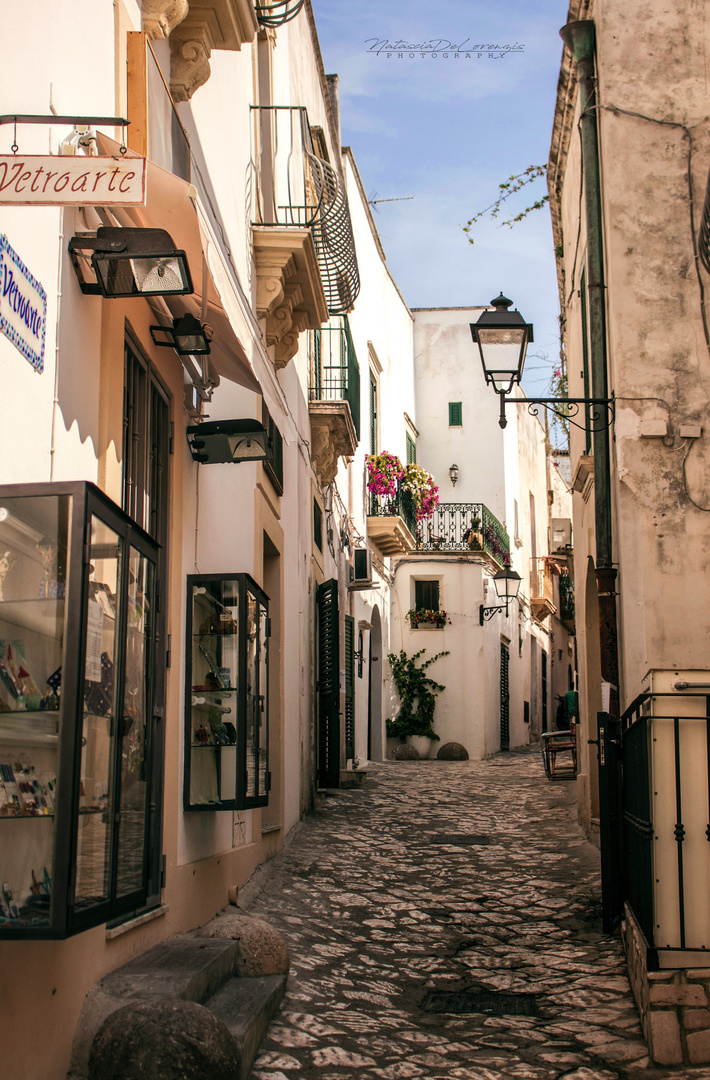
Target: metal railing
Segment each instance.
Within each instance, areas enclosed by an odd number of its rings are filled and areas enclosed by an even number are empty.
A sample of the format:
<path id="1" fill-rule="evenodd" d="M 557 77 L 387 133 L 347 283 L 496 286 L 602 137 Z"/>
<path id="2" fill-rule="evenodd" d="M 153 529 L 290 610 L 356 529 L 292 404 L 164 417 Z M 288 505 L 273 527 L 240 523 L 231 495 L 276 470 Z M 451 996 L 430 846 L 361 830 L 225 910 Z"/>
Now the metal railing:
<path id="1" fill-rule="evenodd" d="M 252 222 L 262 226 L 310 228 L 313 235 L 320 275 L 330 315 L 344 314 L 352 307 L 361 287 L 346 191 L 340 174 L 326 161 L 315 154 L 307 112 L 304 107 L 270 106 L 250 106 L 253 115 L 251 164 L 253 200 Z"/>
<path id="2" fill-rule="evenodd" d="M 259 25 L 265 27 L 276 28 L 295 18 L 302 8 L 305 0 L 270 0 L 270 2 L 262 3 L 255 3 L 255 11 Z"/>
<path id="3" fill-rule="evenodd" d="M 400 516 L 412 535 L 416 535 L 417 529 L 416 511 L 413 497 L 410 492 L 400 487 L 394 495 L 385 495 L 368 492 L 368 515 L 373 516 Z"/>
<path id="4" fill-rule="evenodd" d="M 358 441 L 360 437 L 360 372 L 347 318 L 344 314 L 329 325 L 312 331 L 309 338 L 310 361 L 309 370 L 309 399 L 321 401 L 348 401 Z"/>
<path id="5" fill-rule="evenodd" d="M 417 526 L 416 536 L 418 550 L 449 552 L 486 552 L 502 565 L 510 560 L 510 541 L 507 532 L 498 520 L 483 503 L 440 503 L 431 516 L 421 520 Z"/>
<path id="6" fill-rule="evenodd" d="M 707 907 L 710 884 L 710 693 L 693 692 L 641 694 L 621 716 L 623 777 L 624 893 L 649 943 L 660 950 L 707 951 L 710 946 L 710 914 Z"/>
<path id="7" fill-rule="evenodd" d="M 559 579 L 560 617 L 561 621 L 566 622 L 574 622 L 575 618 L 575 608 L 574 585 L 572 580 L 568 573 L 562 572 Z"/>

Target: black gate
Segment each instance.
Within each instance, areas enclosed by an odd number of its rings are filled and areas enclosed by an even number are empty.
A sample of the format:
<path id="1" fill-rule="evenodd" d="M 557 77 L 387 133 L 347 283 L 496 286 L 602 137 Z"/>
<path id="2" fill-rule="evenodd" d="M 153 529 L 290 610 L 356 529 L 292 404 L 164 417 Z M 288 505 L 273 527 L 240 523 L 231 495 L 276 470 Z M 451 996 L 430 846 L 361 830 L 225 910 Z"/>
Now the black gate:
<path id="1" fill-rule="evenodd" d="M 624 899 L 624 847 L 622 822 L 623 812 L 621 723 L 619 719 L 601 711 L 597 715 L 598 731 L 597 748 L 599 787 L 599 802 L 603 929 L 609 934 L 618 924 L 622 916 Z"/>
<path id="2" fill-rule="evenodd" d="M 509 725 L 509 650 L 507 645 L 501 641 L 500 693 L 500 750 L 508 750 L 510 742 Z"/>

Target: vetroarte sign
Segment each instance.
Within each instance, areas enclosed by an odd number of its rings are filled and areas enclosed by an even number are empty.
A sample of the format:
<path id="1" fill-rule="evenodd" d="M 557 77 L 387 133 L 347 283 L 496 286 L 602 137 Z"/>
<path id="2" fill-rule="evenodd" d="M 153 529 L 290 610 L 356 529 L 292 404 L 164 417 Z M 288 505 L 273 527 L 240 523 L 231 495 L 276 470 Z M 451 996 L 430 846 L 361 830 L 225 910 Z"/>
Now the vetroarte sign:
<path id="1" fill-rule="evenodd" d="M 0 204 L 25 205 L 106 205 L 129 206 L 146 205 L 146 159 L 141 157 L 36 156 L 19 155 L 0 155 Z"/>
<path id="2" fill-rule="evenodd" d="M 46 320 L 46 293 L 43 287 L 32 275 L 8 242 L 6 237 L 0 233 L 0 330 L 40 374 L 43 370 Z"/>

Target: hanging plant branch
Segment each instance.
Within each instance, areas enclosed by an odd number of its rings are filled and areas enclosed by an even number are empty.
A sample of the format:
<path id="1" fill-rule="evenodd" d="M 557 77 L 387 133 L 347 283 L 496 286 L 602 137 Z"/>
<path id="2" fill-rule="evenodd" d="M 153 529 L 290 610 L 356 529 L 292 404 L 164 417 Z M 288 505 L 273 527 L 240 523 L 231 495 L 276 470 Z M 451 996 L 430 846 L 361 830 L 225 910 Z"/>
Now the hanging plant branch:
<path id="1" fill-rule="evenodd" d="M 487 214 L 492 218 L 497 218 L 500 214 L 504 202 L 523 188 L 538 179 L 546 175 L 546 165 L 531 165 L 519 174 L 510 176 L 507 181 L 499 184 L 499 196 L 494 202 L 471 218 L 463 228 L 469 243 L 474 244 L 474 240 L 470 234 L 472 227 Z M 515 216 L 500 223 L 512 228 L 515 223 L 523 220 L 526 216 L 535 210 L 540 209 L 549 201 L 549 196 L 545 195 Z"/>
<path id="2" fill-rule="evenodd" d="M 418 665 L 417 661 L 427 652 L 423 648 L 409 657 L 403 649 L 398 654 L 392 653 L 388 655 L 394 682 L 400 698 L 400 709 L 396 719 L 386 719 L 387 736 L 404 739 L 410 735 L 426 736 L 434 740 L 440 739 L 432 727 L 437 694 L 446 688 L 426 675 L 426 670 L 441 657 L 449 655 L 448 651 L 441 651 Z"/>

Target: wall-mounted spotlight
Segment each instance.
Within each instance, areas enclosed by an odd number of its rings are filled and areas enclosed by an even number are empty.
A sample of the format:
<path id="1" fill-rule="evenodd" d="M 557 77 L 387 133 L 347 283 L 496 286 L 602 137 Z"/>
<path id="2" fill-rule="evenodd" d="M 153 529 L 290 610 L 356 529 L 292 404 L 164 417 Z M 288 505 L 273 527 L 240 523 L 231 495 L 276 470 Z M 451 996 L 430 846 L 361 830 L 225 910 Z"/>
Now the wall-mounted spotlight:
<path id="1" fill-rule="evenodd" d="M 171 236 L 163 229 L 103 227 L 98 228 L 96 235 L 79 235 L 72 237 L 69 243 L 69 252 L 83 293 L 113 298 L 139 296 L 188 294 L 194 291 L 185 252 L 176 248 Z"/>
<path id="2" fill-rule="evenodd" d="M 163 347 L 172 347 L 180 356 L 210 354 L 210 342 L 213 336 L 212 328 L 207 324 L 201 324 L 195 316 L 187 312 L 179 318 L 174 319 L 172 327 L 154 325 L 150 326 L 151 337 L 155 345 Z M 156 333 L 164 336 L 164 341 L 156 337 Z"/>
<path id="3" fill-rule="evenodd" d="M 228 420 L 208 422 L 188 427 L 186 432 L 188 442 L 193 459 L 201 463 L 220 463 L 264 460 L 268 455 L 268 433 L 261 423 L 252 419 L 233 419 Z"/>
<path id="4" fill-rule="evenodd" d="M 450 466 L 449 470 L 449 474 L 451 481 L 453 487 L 455 487 L 459 477 L 459 469 L 458 465 L 454 463 Z"/>

